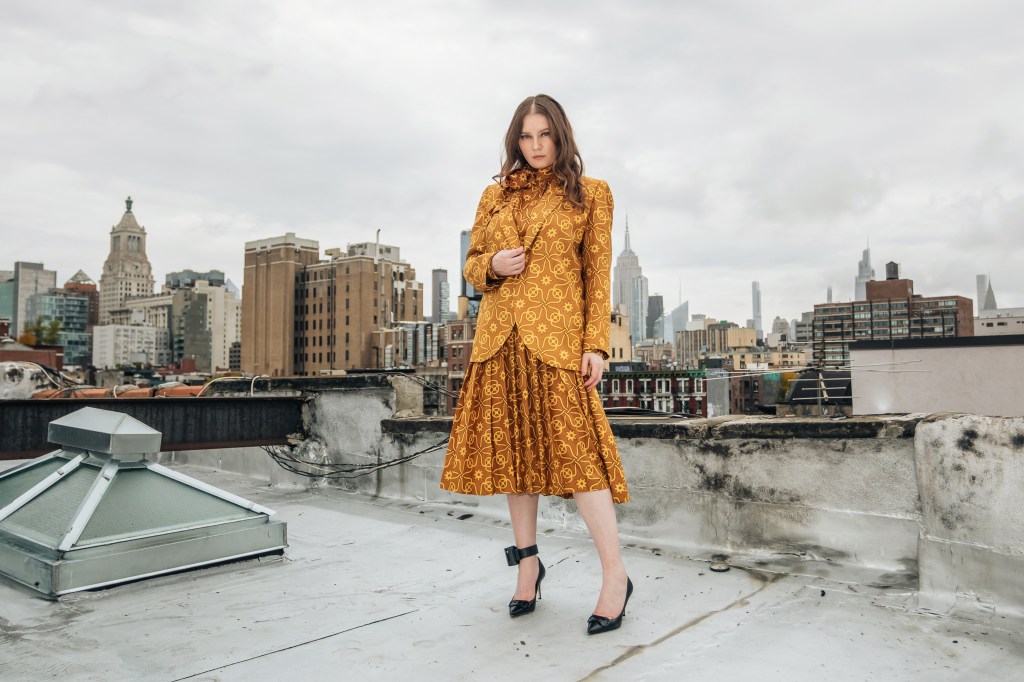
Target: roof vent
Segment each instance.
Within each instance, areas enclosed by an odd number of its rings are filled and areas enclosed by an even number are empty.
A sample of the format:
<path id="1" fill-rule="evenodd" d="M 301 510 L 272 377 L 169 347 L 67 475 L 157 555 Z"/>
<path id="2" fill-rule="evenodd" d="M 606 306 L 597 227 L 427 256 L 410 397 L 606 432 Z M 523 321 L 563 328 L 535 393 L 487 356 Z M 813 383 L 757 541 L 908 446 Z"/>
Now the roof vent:
<path id="1" fill-rule="evenodd" d="M 287 545 L 285 523 L 271 518 L 271 510 L 147 460 L 146 456 L 160 451 L 161 433 L 123 413 L 87 407 L 50 423 L 47 437 L 62 448 L 0 474 L 0 573 L 51 598 L 77 591 L 102 587 L 176 571 L 236 559 L 282 552 Z"/>

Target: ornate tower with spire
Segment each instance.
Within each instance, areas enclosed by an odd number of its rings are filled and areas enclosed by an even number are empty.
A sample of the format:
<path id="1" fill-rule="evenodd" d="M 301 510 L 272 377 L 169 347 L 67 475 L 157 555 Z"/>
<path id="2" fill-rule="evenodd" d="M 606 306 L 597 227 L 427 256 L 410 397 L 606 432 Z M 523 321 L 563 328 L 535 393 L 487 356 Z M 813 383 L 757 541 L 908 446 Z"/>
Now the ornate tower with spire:
<path id="1" fill-rule="evenodd" d="M 648 280 L 643 274 L 637 255 L 631 248 L 627 215 L 625 231 L 625 247 L 616 260 L 613 282 L 613 306 L 617 311 L 623 308 L 629 317 L 631 342 L 634 346 L 646 337 L 646 321 L 648 309 Z"/>
<path id="2" fill-rule="evenodd" d="M 105 262 L 100 280 L 99 324 L 109 324 L 111 311 L 122 307 L 127 299 L 137 297 L 154 295 L 154 281 L 151 265 L 146 254 L 146 230 L 137 222 L 132 210 L 133 201 L 130 196 L 125 200 L 126 210 L 119 223 L 112 227 L 110 235 L 110 252 Z"/>

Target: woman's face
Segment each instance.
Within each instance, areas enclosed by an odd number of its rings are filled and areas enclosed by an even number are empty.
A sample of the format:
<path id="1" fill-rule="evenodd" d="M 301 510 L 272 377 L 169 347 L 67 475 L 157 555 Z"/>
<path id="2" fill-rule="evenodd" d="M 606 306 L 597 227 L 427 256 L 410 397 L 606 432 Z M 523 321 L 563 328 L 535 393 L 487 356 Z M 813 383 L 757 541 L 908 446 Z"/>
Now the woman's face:
<path id="1" fill-rule="evenodd" d="M 555 159 L 557 148 L 547 117 L 542 114 L 532 113 L 526 115 L 523 120 L 522 131 L 519 138 L 519 147 L 523 156 L 534 169 L 542 169 L 551 166 Z"/>

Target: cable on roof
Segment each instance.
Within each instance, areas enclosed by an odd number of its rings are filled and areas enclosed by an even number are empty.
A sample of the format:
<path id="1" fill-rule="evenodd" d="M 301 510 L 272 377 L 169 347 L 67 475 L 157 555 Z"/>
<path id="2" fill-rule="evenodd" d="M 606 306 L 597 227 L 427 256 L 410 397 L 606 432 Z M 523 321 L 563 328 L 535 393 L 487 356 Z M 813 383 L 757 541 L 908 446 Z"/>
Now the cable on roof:
<path id="1" fill-rule="evenodd" d="M 414 453 L 383 462 L 364 464 L 334 463 L 329 462 L 323 463 L 306 460 L 295 457 L 292 448 L 284 446 L 263 446 L 262 449 L 268 453 L 281 468 L 306 478 L 335 480 L 342 479 L 353 479 L 371 474 L 381 470 L 406 463 L 423 455 L 440 449 L 448 443 L 449 437 L 440 442 Z M 308 467 L 322 470 L 322 474 L 306 470 L 299 467 Z M 371 456 L 363 453 L 362 456 Z"/>

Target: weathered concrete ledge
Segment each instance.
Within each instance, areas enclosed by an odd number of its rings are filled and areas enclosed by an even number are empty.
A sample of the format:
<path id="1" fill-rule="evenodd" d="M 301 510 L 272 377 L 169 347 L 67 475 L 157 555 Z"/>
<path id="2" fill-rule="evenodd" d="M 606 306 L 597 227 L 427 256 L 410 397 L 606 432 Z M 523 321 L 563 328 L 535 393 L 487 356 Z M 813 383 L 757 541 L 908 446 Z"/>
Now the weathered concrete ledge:
<path id="1" fill-rule="evenodd" d="M 913 438 L 917 424 L 927 415 L 890 415 L 879 417 L 858 417 L 838 419 L 823 419 L 800 417 L 787 418 L 730 416 L 707 419 L 683 419 L 671 417 L 611 418 L 610 422 L 614 435 L 619 438 L 693 439 L 716 438 Z M 407 417 L 384 419 L 381 424 L 383 432 L 411 434 L 451 429 L 452 417 Z"/>
<path id="2" fill-rule="evenodd" d="M 1024 509 L 1024 419 L 946 415 L 890 415 L 841 419 L 730 417 L 702 420 L 648 419 L 612 420 L 633 500 L 617 508 L 624 542 L 656 551 L 672 551 L 699 558 L 727 557 L 734 564 L 872 585 L 918 589 L 921 607 L 983 620 L 1024 614 Z M 450 418 L 395 418 L 415 411 L 415 388 L 403 377 L 376 377 L 307 393 L 305 439 L 291 450 L 300 459 L 331 465 L 362 465 L 365 476 L 305 479 L 282 472 L 259 450 L 227 458 L 224 453 L 179 453 L 170 459 L 200 465 L 207 459 L 220 468 L 238 467 L 270 481 L 334 486 L 379 496 L 452 505 L 499 518 L 507 516 L 504 498 L 454 495 L 438 488 Z M 584 529 L 570 500 L 544 498 L 540 509 L 546 527 Z M 391 467 L 386 463 L 403 458 L 410 459 Z"/>

